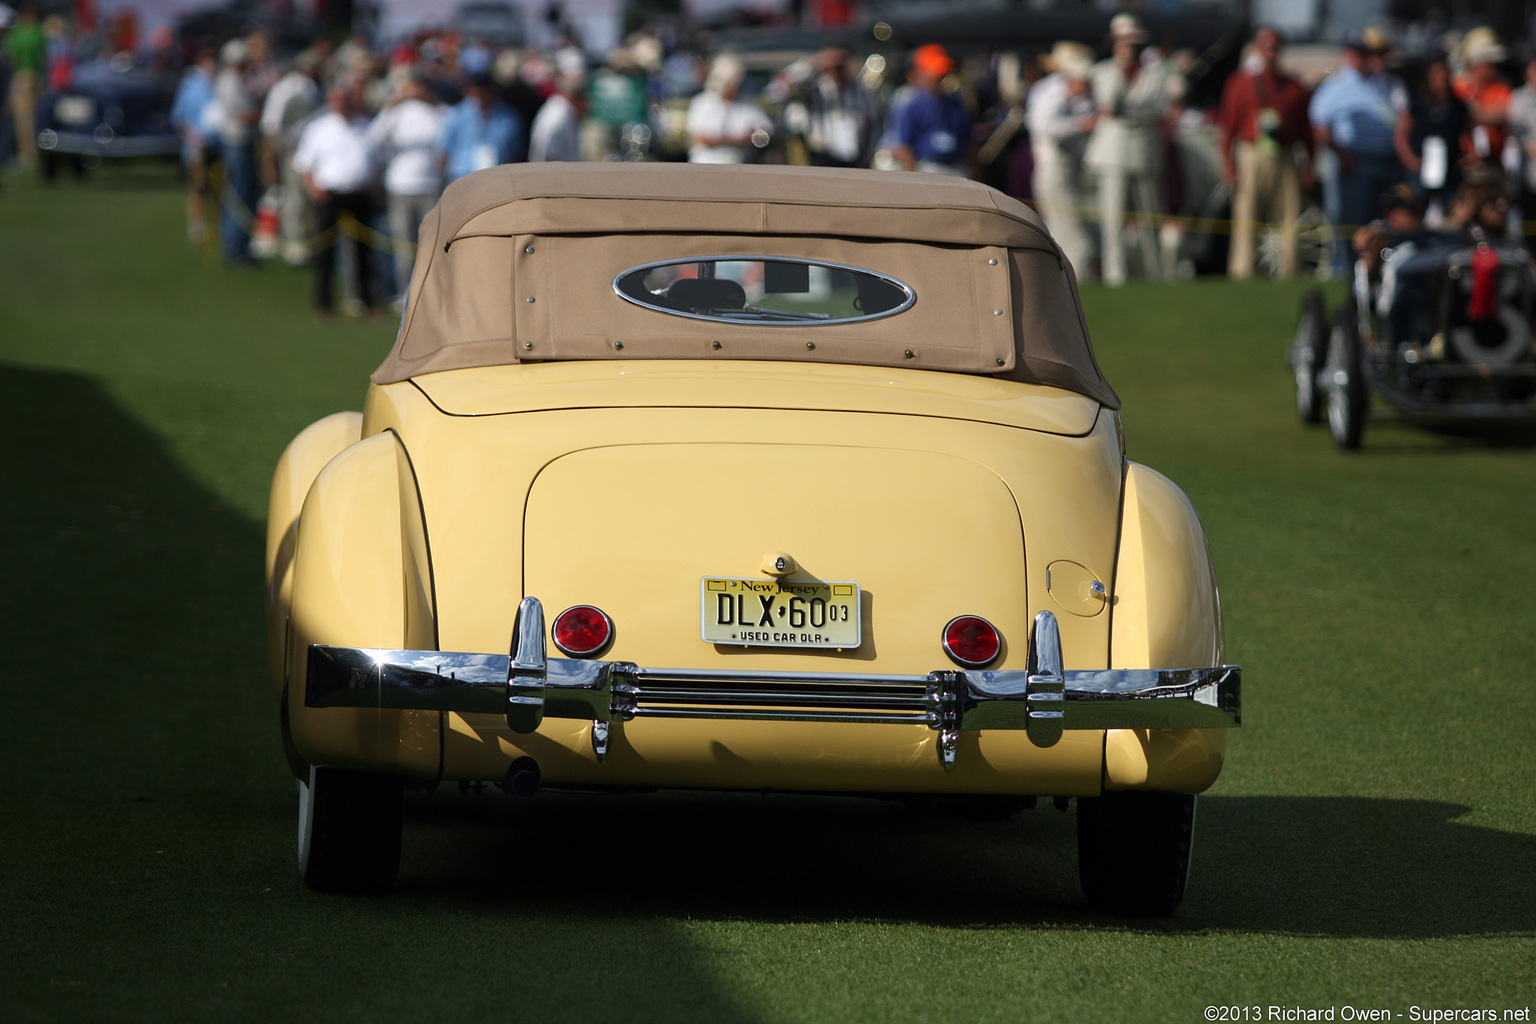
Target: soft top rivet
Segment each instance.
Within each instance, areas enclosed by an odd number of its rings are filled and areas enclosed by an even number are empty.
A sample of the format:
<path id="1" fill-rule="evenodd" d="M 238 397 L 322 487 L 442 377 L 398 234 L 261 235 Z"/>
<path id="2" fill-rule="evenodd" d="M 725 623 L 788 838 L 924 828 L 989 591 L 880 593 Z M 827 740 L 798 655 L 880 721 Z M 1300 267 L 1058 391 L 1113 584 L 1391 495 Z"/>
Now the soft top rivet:
<path id="1" fill-rule="evenodd" d="M 531 296 L 526 298 L 526 302 L 531 304 L 535 302 L 535 298 Z"/>
<path id="2" fill-rule="evenodd" d="M 711 343 L 713 349 L 718 350 L 722 348 L 722 343 L 717 340 Z"/>
<path id="3" fill-rule="evenodd" d="M 533 245 L 527 245 L 524 250 L 526 254 L 532 254 L 536 251 Z"/>
<path id="4" fill-rule="evenodd" d="M 915 357 L 913 350 L 907 349 L 904 352 L 904 357 L 910 359 Z"/>
<path id="5" fill-rule="evenodd" d="M 989 265 L 995 266 L 998 264 L 998 260 L 995 257 L 988 260 Z"/>

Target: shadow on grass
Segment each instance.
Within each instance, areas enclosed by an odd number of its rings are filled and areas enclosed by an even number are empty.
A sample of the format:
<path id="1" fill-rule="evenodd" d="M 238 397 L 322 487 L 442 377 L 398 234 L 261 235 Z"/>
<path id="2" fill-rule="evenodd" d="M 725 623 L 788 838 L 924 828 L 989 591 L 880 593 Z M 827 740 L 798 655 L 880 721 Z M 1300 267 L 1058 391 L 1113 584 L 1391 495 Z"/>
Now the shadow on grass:
<path id="1" fill-rule="evenodd" d="M 482 913 L 471 904 L 412 914 L 409 900 L 341 900 L 312 894 L 299 885 L 293 852 L 296 797 L 284 767 L 263 642 L 262 529 L 188 476 L 158 438 L 89 377 L 0 365 L 0 404 L 7 423 L 0 458 L 0 527 L 6 558 L 0 604 L 8 645 L 0 718 L 12 724 L 4 745 L 6 808 L 0 848 L 0 895 L 10 947 L 0 972 L 0 1020 L 252 1020 L 291 1000 L 294 1014 L 339 1021 L 393 1019 L 376 1011 L 382 992 L 393 1007 L 470 1020 L 466 1001 L 517 1007 L 531 1019 L 754 1020 L 715 976 L 708 954 L 666 919 Z M 649 1001 L 637 1010 L 624 986 L 592 985 L 592 951 L 610 940 L 629 949 Z M 501 950 L 515 967 L 465 984 L 466 969 Z M 177 401 L 196 399 L 171 390 L 157 422 L 174 430 Z"/>
<path id="2" fill-rule="evenodd" d="M 1536 447 L 1536 420 L 1529 419 L 1489 422 L 1418 419 L 1377 404 L 1366 424 L 1361 452 L 1383 454 L 1440 455 L 1460 455 L 1470 451 L 1528 450 Z"/>
<path id="3" fill-rule="evenodd" d="M 178 158 L 136 158 L 125 160 L 100 159 L 83 162 L 68 156 L 58 157 L 53 179 L 44 178 L 40 172 L 32 172 L 40 188 L 65 190 L 75 188 L 103 189 L 115 191 L 153 191 L 172 190 L 185 187 L 185 175 Z"/>
<path id="4" fill-rule="evenodd" d="M 1075 810 L 1063 815 L 1044 801 L 1034 810 L 992 822 L 892 801 L 847 797 L 678 793 L 619 796 L 558 792 L 512 802 L 494 791 L 470 798 L 441 791 L 412 798 L 402 898 L 490 900 L 505 906 L 594 914 L 621 907 L 635 915 L 781 921 L 875 920 L 966 927 L 1043 926 L 1125 926 L 1177 933 L 1219 930 L 1374 938 L 1425 938 L 1477 934 L 1529 934 L 1536 919 L 1536 895 L 1523 868 L 1536 860 L 1536 837 L 1457 823 L 1466 808 L 1428 801 L 1345 798 L 1203 797 L 1190 894 L 1172 921 L 1127 922 L 1097 915 L 1083 907 L 1075 875 Z"/>

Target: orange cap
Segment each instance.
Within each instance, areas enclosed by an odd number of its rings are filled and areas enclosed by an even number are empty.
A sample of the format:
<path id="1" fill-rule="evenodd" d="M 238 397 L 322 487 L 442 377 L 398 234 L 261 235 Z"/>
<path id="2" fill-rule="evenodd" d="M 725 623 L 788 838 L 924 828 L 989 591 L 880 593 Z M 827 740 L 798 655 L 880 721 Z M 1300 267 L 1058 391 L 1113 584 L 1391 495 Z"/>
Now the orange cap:
<path id="1" fill-rule="evenodd" d="M 939 44 L 927 44 L 917 48 L 912 57 L 913 68 L 936 79 L 942 79 L 954 69 L 954 62 L 944 47 Z"/>

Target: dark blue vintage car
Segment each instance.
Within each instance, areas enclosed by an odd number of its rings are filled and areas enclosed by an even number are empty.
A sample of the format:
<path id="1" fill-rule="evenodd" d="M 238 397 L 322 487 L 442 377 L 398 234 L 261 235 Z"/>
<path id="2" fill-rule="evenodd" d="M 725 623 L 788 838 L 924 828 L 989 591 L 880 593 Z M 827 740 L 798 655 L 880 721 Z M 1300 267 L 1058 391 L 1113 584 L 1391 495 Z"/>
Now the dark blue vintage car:
<path id="1" fill-rule="evenodd" d="M 120 56 L 110 61 L 77 66 L 67 89 L 46 94 L 38 109 L 38 141 L 43 175 L 52 178 L 65 161 L 74 161 L 77 167 L 89 167 L 103 159 L 177 156 L 181 142 L 171 124 L 170 115 L 177 84 L 176 76 L 144 67 Z"/>
<path id="2" fill-rule="evenodd" d="M 1430 426 L 1502 426 L 1536 418 L 1536 362 L 1531 333 L 1536 278 L 1528 251 L 1517 241 L 1425 233 L 1382 249 L 1379 259 L 1358 260 L 1351 296 L 1329 317 L 1321 291 L 1313 289 L 1306 296 L 1288 358 L 1295 378 L 1297 412 L 1304 423 L 1317 423 L 1326 415 L 1333 441 L 1342 449 L 1359 448 L 1373 393 L 1407 419 Z"/>

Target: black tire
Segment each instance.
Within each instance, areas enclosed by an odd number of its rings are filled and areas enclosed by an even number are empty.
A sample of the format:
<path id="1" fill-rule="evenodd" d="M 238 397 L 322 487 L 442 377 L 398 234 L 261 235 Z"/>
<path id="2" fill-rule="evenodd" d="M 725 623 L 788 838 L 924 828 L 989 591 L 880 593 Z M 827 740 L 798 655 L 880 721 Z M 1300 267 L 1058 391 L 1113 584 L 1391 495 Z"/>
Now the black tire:
<path id="1" fill-rule="evenodd" d="M 1112 791 L 1095 798 L 1077 799 L 1079 876 L 1084 895 L 1092 908 L 1120 916 L 1169 916 L 1177 908 L 1186 890 L 1195 824 L 1196 796 L 1136 791 Z"/>
<path id="2" fill-rule="evenodd" d="M 299 781 L 299 807 L 298 858 L 303 880 L 312 889 L 326 893 L 377 894 L 385 892 L 395 883 L 400 865 L 402 822 L 402 785 L 400 777 L 377 773 L 310 767 L 307 780 Z"/>
<path id="3" fill-rule="evenodd" d="M 1329 339 L 1324 375 L 1330 433 L 1337 447 L 1343 450 L 1354 450 L 1360 447 L 1369 405 L 1369 392 L 1365 377 L 1363 354 L 1355 311 L 1350 305 L 1338 309 Z"/>
<path id="4" fill-rule="evenodd" d="M 1318 375 L 1325 362 L 1329 335 L 1329 327 L 1325 301 L 1320 289 L 1312 288 L 1304 296 L 1294 339 L 1289 354 L 1295 381 L 1297 415 L 1303 424 L 1315 424 L 1320 421 L 1325 401 L 1323 390 L 1318 386 Z"/>

